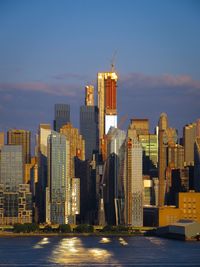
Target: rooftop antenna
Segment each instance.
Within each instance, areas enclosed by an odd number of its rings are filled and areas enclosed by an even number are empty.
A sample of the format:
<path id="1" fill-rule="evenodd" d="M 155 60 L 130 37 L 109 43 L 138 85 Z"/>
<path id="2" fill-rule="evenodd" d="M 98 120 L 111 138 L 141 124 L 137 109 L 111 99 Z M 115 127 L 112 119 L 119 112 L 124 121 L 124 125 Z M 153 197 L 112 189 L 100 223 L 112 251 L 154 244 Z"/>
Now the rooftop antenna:
<path id="1" fill-rule="evenodd" d="M 112 57 L 110 61 L 111 65 L 111 72 L 114 72 L 115 61 L 117 52 L 117 50 L 115 50 Z"/>

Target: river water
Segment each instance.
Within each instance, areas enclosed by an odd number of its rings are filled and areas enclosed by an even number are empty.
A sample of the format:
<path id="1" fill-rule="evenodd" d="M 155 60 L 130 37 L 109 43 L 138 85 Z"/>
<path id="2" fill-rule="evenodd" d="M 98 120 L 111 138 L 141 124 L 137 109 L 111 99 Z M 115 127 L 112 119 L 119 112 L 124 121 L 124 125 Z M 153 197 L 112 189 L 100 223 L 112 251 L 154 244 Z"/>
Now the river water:
<path id="1" fill-rule="evenodd" d="M 115 266 L 119 267 L 124 266 L 195 266 L 200 266 L 200 242 L 195 241 L 183 242 L 185 241 L 170 240 L 153 237 L 141 237 L 139 236 L 133 237 L 57 237 L 24 237 L 0 238 L 0 266 L 49 266 L 47 267 L 56 266 Z"/>

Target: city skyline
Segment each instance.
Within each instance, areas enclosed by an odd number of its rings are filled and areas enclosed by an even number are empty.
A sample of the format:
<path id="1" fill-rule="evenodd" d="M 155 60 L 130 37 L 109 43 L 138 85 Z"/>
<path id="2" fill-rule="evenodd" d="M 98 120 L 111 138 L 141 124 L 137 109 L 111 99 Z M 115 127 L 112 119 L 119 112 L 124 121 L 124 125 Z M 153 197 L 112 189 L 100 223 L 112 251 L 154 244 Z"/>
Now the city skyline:
<path id="1" fill-rule="evenodd" d="M 200 113 L 200 109 L 198 101 L 200 90 L 200 74 L 198 66 L 200 55 L 198 48 L 200 44 L 200 39 L 198 32 L 200 21 L 198 14 L 200 7 L 198 1 L 168 1 L 161 3 L 157 1 L 115 1 L 97 3 L 88 0 L 83 2 L 59 1 L 58 5 L 56 1 L 0 1 L 0 17 L 2 41 L 0 45 L 0 90 L 1 94 L 0 105 L 0 130 L 5 132 L 9 129 L 15 128 L 30 130 L 34 137 L 40 123 L 53 123 L 54 114 L 54 104 L 59 103 L 71 104 L 72 125 L 79 128 L 79 107 L 84 104 L 84 91 L 86 85 L 91 84 L 95 86 L 95 93 L 97 97 L 97 73 L 111 71 L 111 63 L 114 63 L 118 78 L 118 97 L 117 102 L 119 119 L 126 115 L 127 120 L 122 128 L 126 128 L 131 118 L 149 118 L 151 131 L 158 123 L 159 116 L 163 111 L 168 114 L 170 126 L 179 128 L 179 136 L 182 136 L 182 127 L 186 124 L 196 121 Z"/>

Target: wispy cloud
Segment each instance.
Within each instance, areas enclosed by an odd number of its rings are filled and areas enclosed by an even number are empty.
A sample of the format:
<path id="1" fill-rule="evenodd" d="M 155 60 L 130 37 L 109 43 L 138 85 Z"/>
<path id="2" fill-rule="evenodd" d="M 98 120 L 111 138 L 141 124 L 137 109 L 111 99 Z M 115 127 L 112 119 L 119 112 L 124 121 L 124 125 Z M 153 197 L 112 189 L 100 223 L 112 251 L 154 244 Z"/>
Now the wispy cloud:
<path id="1" fill-rule="evenodd" d="M 200 81 L 196 80 L 193 80 L 191 76 L 187 75 L 177 75 L 165 74 L 158 76 L 152 76 L 141 73 L 130 73 L 130 74 L 122 76 L 120 80 L 120 84 L 121 84 L 123 88 L 130 89 L 167 89 L 173 89 L 184 90 L 192 92 L 200 93 Z"/>
<path id="2" fill-rule="evenodd" d="M 66 80 L 68 79 L 73 80 L 71 79 L 80 81 L 84 80 L 87 80 L 88 78 L 88 76 L 87 75 L 83 75 L 76 73 L 60 73 L 62 74 L 57 74 L 52 76 L 52 78 L 56 79 L 57 80 L 63 80 L 67 79 Z"/>
<path id="3" fill-rule="evenodd" d="M 55 84 L 50 84 L 42 82 L 31 82 L 27 83 L 0 83 L 0 91 L 6 91 L 10 92 L 11 91 L 15 91 L 19 90 L 20 91 L 24 91 L 29 92 L 27 91 L 39 92 L 56 95 L 61 96 L 68 96 L 75 97 L 79 95 L 82 88 L 81 85 L 69 84 L 61 84 L 59 83 Z"/>

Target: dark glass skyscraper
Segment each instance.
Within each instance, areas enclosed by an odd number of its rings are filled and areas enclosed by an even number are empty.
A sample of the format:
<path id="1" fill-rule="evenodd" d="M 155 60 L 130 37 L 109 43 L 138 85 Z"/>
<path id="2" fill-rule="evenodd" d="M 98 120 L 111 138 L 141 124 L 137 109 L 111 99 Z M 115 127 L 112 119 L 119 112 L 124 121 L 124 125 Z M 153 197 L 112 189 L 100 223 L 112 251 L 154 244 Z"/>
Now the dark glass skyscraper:
<path id="1" fill-rule="evenodd" d="M 98 148 L 98 108 L 95 106 L 81 106 L 80 109 L 80 132 L 83 137 L 83 138 L 85 141 L 85 158 L 87 159 L 91 159 L 93 150 L 97 150 Z"/>
<path id="2" fill-rule="evenodd" d="M 55 112 L 54 119 L 55 117 L 54 122 L 54 130 L 58 132 L 59 132 L 60 128 L 64 125 L 70 122 L 70 105 L 66 104 L 55 104 L 55 108 L 54 110 Z"/>

